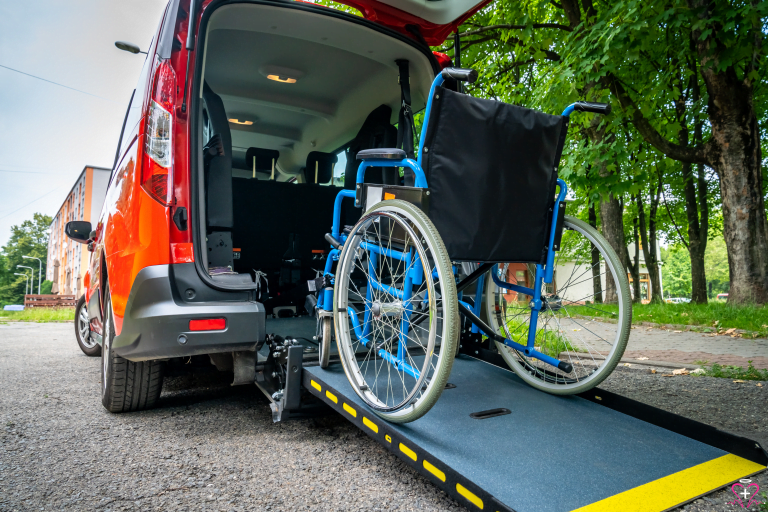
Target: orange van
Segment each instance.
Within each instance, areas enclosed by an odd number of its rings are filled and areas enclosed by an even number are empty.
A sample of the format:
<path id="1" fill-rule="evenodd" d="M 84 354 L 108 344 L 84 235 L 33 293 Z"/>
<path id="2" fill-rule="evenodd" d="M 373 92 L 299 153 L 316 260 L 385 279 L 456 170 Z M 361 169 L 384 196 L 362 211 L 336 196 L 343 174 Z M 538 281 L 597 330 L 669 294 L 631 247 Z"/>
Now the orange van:
<path id="1" fill-rule="evenodd" d="M 85 353 L 102 356 L 102 403 L 112 413 L 150 408 L 158 400 L 165 372 L 193 361 L 233 372 L 233 384 L 253 382 L 274 352 L 263 348 L 287 339 L 303 345 L 306 359 L 314 356 L 320 332 L 314 309 L 322 269 L 330 247 L 323 237 L 330 229 L 334 199 L 341 188 L 355 188 L 356 153 L 363 149 L 401 146 L 407 150 L 413 139 L 409 115 L 424 108 L 432 80 L 441 69 L 452 64 L 448 56 L 431 52 L 429 45 L 441 44 L 462 22 L 490 0 L 340 0 L 360 12 L 360 16 L 298 0 L 170 0 L 149 48 L 140 77 L 127 109 L 104 206 L 96 227 L 86 222 L 69 222 L 66 234 L 91 250 L 90 266 L 76 317 L 78 338 Z M 399 185 L 404 178 L 392 168 L 367 172 L 366 181 Z M 343 221 L 350 225 L 360 216 L 359 209 L 345 208 Z M 274 389 L 279 393 L 282 376 L 269 374 Z M 138 53 L 136 46 L 120 42 L 117 47 Z"/>

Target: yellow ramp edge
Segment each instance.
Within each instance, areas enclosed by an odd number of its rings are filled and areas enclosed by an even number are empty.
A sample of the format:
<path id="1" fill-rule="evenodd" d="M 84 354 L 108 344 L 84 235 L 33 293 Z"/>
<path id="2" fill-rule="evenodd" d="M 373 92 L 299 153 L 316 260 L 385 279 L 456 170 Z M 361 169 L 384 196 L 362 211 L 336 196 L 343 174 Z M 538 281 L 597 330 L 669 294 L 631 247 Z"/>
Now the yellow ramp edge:
<path id="1" fill-rule="evenodd" d="M 343 403 L 343 409 L 347 412 L 352 416 L 355 417 L 357 416 L 357 413 L 355 409 L 347 404 L 348 403 Z"/>
<path id="2" fill-rule="evenodd" d="M 417 459 L 417 454 L 412 450 L 408 447 L 402 443 L 399 444 L 399 449 L 405 454 L 413 460 L 416 461 Z"/>
<path id="3" fill-rule="evenodd" d="M 459 483 L 457 483 L 456 488 L 457 492 L 477 507 L 482 510 L 484 507 L 483 501 L 477 496 Z"/>
<path id="4" fill-rule="evenodd" d="M 312 380 L 311 379 L 311 384 L 317 391 L 321 391 L 321 386 L 316 381 Z"/>
<path id="5" fill-rule="evenodd" d="M 338 403 L 338 399 L 334 394 L 327 390 L 326 391 L 326 395 L 329 399 L 335 403 Z"/>
<path id="6" fill-rule="evenodd" d="M 445 473 L 426 460 L 423 460 L 423 467 L 428 471 L 434 475 L 439 479 L 444 482 L 446 481 Z"/>
<path id="7" fill-rule="evenodd" d="M 367 417 L 363 416 L 363 424 L 376 433 L 378 433 L 378 426 L 370 420 Z"/>
<path id="8" fill-rule="evenodd" d="M 605 511 L 640 512 L 663 511 L 716 489 L 744 477 L 766 469 L 764 466 L 732 454 L 728 454 L 723 456 L 642 485 L 580 508 L 573 512 L 600 512 Z"/>

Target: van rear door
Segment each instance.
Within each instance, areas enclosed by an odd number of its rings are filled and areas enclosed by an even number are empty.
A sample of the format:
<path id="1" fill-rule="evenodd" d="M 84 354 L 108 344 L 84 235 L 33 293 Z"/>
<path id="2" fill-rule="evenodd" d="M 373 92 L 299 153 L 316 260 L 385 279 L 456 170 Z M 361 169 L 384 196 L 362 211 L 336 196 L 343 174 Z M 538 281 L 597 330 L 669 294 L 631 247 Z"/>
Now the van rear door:
<path id="1" fill-rule="evenodd" d="M 434 46 L 439 45 L 464 21 L 481 8 L 488 4 L 492 0 L 338 0 L 339 2 L 358 9 L 366 19 L 376 22 L 410 36 L 414 37 L 413 31 L 406 27 L 415 25 L 428 44 Z"/>

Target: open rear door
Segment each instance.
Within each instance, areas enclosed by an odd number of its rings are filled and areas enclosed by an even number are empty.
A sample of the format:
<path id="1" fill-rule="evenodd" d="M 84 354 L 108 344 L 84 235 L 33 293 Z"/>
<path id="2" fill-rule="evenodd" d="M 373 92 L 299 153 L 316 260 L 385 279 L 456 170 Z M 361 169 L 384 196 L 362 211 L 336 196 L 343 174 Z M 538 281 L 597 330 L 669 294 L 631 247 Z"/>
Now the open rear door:
<path id="1" fill-rule="evenodd" d="M 342 3 L 358 9 L 366 19 L 376 22 L 415 38 L 414 26 L 428 44 L 434 46 L 439 45 L 465 20 L 492 0 L 336 0 Z"/>

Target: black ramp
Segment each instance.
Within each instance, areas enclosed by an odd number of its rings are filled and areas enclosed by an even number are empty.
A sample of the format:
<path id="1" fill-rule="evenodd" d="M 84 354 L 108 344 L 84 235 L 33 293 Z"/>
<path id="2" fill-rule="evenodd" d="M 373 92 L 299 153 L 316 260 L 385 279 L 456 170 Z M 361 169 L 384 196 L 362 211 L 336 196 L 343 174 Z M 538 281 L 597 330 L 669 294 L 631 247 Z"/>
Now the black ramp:
<path id="1" fill-rule="evenodd" d="M 441 480 L 430 479 L 472 509 L 493 510 L 511 509 L 520 512 L 538 512 L 571 510 L 583 507 L 587 510 L 664 510 L 759 470 L 764 467 L 713 447 L 631 417 L 578 397 L 557 397 L 530 388 L 511 372 L 465 356 L 458 356 L 449 379 L 456 388 L 446 389 L 434 408 L 420 420 L 404 425 L 389 424 L 372 414 L 352 390 L 340 364 L 323 370 L 318 367 L 305 368 L 305 386 L 412 465 L 428 476 L 424 467 Z M 499 408 L 509 409 L 512 413 L 483 419 L 472 419 L 469 414 Z M 455 472 L 456 483 L 449 481 Z"/>

